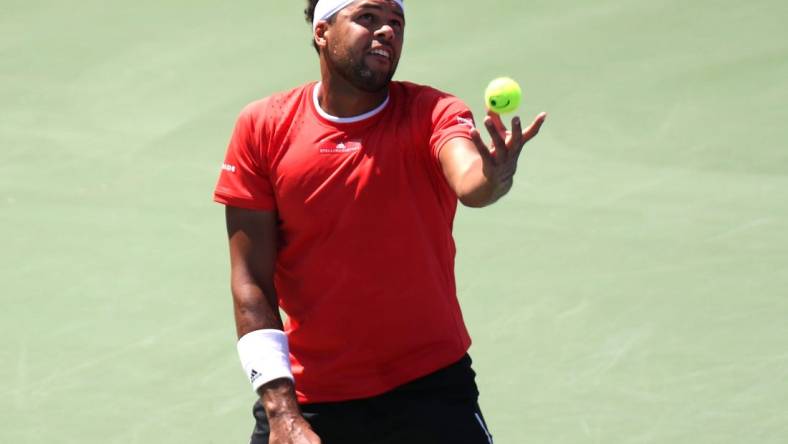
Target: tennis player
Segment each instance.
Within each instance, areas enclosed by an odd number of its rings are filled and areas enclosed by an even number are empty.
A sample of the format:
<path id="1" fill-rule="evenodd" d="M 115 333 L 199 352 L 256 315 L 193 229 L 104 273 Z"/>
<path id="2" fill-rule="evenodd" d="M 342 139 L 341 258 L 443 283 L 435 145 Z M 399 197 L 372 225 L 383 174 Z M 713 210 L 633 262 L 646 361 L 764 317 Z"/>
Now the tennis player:
<path id="1" fill-rule="evenodd" d="M 404 0 L 310 0 L 306 12 L 319 58 L 322 79 L 246 105 L 238 118 L 213 198 L 225 206 L 231 261 L 231 284 L 239 340 L 236 346 L 245 372 L 259 398 L 252 411 L 256 419 L 251 444 L 296 444 L 492 444 L 492 437 L 477 403 L 478 391 L 467 351 L 471 343 L 456 296 L 452 226 L 458 201 L 469 207 L 484 207 L 497 201 L 511 189 L 522 146 L 536 135 L 547 115 L 541 113 L 525 130 L 516 116 L 509 131 L 494 113 L 483 121 L 493 145 L 484 144 L 469 109 L 460 99 L 426 86 L 392 80 L 402 52 L 406 21 Z"/>

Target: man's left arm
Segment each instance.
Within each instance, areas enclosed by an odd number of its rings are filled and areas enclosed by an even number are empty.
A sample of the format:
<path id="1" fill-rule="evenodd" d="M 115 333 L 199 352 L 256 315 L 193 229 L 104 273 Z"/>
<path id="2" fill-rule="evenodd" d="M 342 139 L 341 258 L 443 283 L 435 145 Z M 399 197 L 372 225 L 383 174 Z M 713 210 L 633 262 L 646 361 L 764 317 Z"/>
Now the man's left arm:
<path id="1" fill-rule="evenodd" d="M 537 135 L 546 118 L 546 113 L 539 114 L 528 128 L 523 131 L 519 117 L 513 118 L 511 131 L 507 130 L 498 114 L 489 112 L 484 122 L 492 140 L 492 149 L 484 143 L 478 130 L 474 128 L 470 132 L 471 139 L 456 137 L 447 141 L 439 153 L 440 164 L 447 181 L 463 205 L 478 208 L 490 205 L 502 197 L 511 189 L 519 157 L 525 144 Z"/>

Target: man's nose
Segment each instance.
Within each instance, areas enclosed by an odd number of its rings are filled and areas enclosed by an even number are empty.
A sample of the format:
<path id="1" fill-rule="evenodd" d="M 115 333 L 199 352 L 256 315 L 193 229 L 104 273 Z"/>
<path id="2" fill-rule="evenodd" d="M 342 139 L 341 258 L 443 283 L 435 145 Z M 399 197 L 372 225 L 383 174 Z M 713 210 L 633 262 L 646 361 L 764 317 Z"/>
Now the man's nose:
<path id="1" fill-rule="evenodd" d="M 391 25 L 385 24 L 380 27 L 375 33 L 376 36 L 378 36 L 382 37 L 387 40 L 393 40 L 395 36 L 395 32 Z"/>

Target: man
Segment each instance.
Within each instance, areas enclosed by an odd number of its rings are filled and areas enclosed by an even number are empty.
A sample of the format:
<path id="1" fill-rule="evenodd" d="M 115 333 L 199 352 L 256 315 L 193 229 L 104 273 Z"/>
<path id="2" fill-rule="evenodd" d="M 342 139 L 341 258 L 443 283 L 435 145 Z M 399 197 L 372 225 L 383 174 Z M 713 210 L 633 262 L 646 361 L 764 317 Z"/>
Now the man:
<path id="1" fill-rule="evenodd" d="M 452 225 L 458 200 L 468 207 L 483 207 L 496 201 L 510 190 L 522 146 L 536 135 L 546 116 L 541 113 L 524 132 L 517 117 L 509 133 L 496 114 L 484 119 L 494 145 L 488 149 L 474 126 L 471 111 L 459 99 L 426 86 L 392 81 L 403 47 L 405 16 L 403 0 L 311 0 L 306 10 L 320 62 L 321 80 L 248 104 L 238 119 L 215 192 L 215 200 L 225 205 L 231 260 L 231 282 L 242 365 L 260 398 L 253 409 L 256 420 L 252 444 L 492 443 L 477 402 L 478 394 L 467 351 L 470 342 L 456 298 Z M 278 308 L 288 314 L 284 324 Z"/>

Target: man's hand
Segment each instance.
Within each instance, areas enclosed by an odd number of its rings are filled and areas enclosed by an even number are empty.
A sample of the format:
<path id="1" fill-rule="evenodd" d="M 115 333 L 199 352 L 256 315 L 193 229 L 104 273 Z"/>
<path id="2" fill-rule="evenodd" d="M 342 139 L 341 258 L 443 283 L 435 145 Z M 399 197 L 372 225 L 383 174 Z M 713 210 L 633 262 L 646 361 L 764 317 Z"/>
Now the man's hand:
<path id="1" fill-rule="evenodd" d="M 544 112 L 539 114 L 525 131 L 522 130 L 519 116 L 512 119 L 512 130 L 508 131 L 501 120 L 500 115 L 488 110 L 488 114 L 484 121 L 486 127 L 492 139 L 493 149 L 488 148 L 482 139 L 479 131 L 475 129 L 471 131 L 471 138 L 482 158 L 482 171 L 487 180 L 494 185 L 501 195 L 506 193 L 511 187 L 517 167 L 517 162 L 525 144 L 537 135 L 547 116 Z"/>
<path id="2" fill-rule="evenodd" d="M 310 425 L 303 417 L 298 406 L 292 381 L 288 379 L 277 379 L 261 386 L 259 392 L 261 399 L 270 426 L 269 444 L 321 444 L 321 440 L 312 430 Z"/>
<path id="3" fill-rule="evenodd" d="M 522 131 L 519 118 L 515 117 L 512 123 L 512 131 L 507 131 L 498 114 L 488 113 L 485 124 L 492 138 L 492 150 L 485 145 L 478 130 L 473 128 L 470 133 L 471 141 L 463 137 L 458 137 L 448 140 L 440 152 L 440 161 L 446 180 L 464 206 L 478 208 L 486 206 L 497 201 L 511 189 L 518 160 L 524 145 L 536 135 L 546 118 L 546 113 L 540 113 L 526 130 Z"/>
<path id="4" fill-rule="evenodd" d="M 321 440 L 312 430 L 309 424 L 299 413 L 294 414 L 281 415 L 268 418 L 270 429 L 269 440 L 269 444 L 321 444 Z"/>

